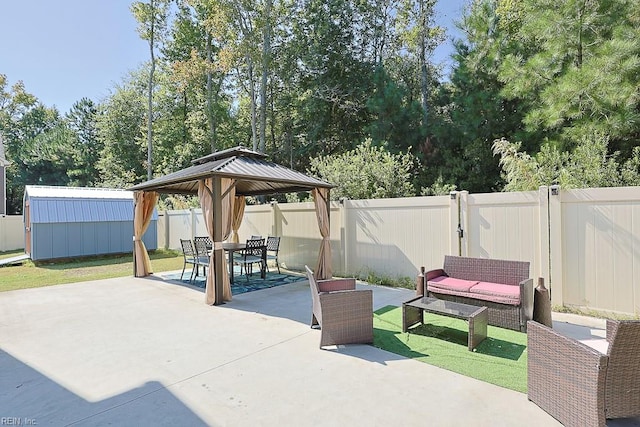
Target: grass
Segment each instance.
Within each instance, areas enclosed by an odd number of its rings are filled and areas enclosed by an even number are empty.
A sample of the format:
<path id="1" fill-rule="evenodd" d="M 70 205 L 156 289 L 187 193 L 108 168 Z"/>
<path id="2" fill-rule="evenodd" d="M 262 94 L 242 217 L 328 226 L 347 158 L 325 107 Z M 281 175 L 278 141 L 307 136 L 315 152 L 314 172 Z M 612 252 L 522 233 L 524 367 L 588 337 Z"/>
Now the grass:
<path id="1" fill-rule="evenodd" d="M 120 255 L 93 257 L 56 262 L 40 263 L 35 263 L 28 261 L 21 265 L 0 267 L 0 292 L 78 282 L 118 277 L 133 276 L 133 263 L 131 254 Z M 152 268 L 154 272 L 172 271 L 181 269 L 183 265 L 183 258 L 181 252 L 169 250 L 157 250 L 150 253 Z M 18 255 L 24 251 L 0 252 L 0 259 Z"/>
<path id="2" fill-rule="evenodd" d="M 386 275 L 382 275 L 372 271 L 368 270 L 360 273 L 356 275 L 358 279 L 371 284 L 415 290 L 416 284 L 414 278 L 409 277 L 405 276 L 393 277 Z"/>
<path id="3" fill-rule="evenodd" d="M 428 313 L 424 314 L 425 324 L 411 329 L 409 333 L 402 333 L 402 311 L 400 307 L 387 306 L 374 312 L 374 346 L 413 359 L 503 387 L 524 393 L 527 391 L 527 367 L 526 334 L 489 325 L 487 329 L 488 335 L 471 353 L 467 348 L 468 325 L 462 320 Z"/>
<path id="4" fill-rule="evenodd" d="M 606 319 L 619 320 L 640 320 L 640 315 L 634 315 L 593 309 L 567 306 L 552 305 L 552 311 L 562 313 L 574 314 L 582 316 Z"/>
<path id="5" fill-rule="evenodd" d="M 10 258 L 16 256 L 24 254 L 24 250 L 20 249 L 19 250 L 15 250 L 3 252 L 0 252 L 0 259 Z"/>

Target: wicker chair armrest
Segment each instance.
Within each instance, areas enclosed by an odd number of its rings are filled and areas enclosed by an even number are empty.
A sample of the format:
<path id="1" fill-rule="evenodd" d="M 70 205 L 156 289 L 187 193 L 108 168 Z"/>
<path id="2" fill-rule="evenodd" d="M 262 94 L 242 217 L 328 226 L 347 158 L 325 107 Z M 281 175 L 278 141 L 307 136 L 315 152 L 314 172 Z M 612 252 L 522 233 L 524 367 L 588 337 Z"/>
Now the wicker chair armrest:
<path id="1" fill-rule="evenodd" d="M 606 322 L 606 340 L 609 344 L 609 346 L 611 346 L 613 338 L 614 337 L 616 332 L 619 325 L 619 322 L 615 320 L 607 319 Z"/>
<path id="2" fill-rule="evenodd" d="M 527 326 L 528 378 L 528 398 L 565 425 L 605 425 L 604 405 L 605 399 L 605 382 L 608 360 L 607 356 L 580 342 L 561 335 L 552 329 L 534 321 L 529 321 Z"/>
<path id="3" fill-rule="evenodd" d="M 353 278 L 348 278 L 346 279 L 334 279 L 318 280 L 317 283 L 319 292 L 329 292 L 351 290 L 355 290 L 356 286 L 356 280 Z"/>
<path id="4" fill-rule="evenodd" d="M 441 269 L 435 269 L 429 271 L 425 273 L 425 283 L 428 281 L 440 276 L 446 276 L 445 270 Z"/>
<path id="5" fill-rule="evenodd" d="M 528 320 L 533 320 L 534 302 L 534 297 L 533 278 L 528 279 L 524 280 L 519 283 L 520 291 L 520 297 L 522 313 L 522 317 L 521 322 L 523 322 L 525 327 Z"/>

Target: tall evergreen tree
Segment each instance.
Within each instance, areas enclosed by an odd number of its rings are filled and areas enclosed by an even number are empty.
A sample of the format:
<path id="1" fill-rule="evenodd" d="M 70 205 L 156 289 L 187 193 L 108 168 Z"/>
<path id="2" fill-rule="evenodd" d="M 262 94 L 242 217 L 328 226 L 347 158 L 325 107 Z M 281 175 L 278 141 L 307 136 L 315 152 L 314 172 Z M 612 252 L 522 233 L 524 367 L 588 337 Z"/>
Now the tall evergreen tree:
<path id="1" fill-rule="evenodd" d="M 582 139 L 598 133 L 609 138 L 609 150 L 614 151 L 621 150 L 625 157 L 629 156 L 640 135 L 640 99 L 638 92 L 640 81 L 640 3 L 633 0 L 569 0 L 559 3 L 549 0 L 513 0 L 503 3 L 502 13 L 512 18 L 510 23 L 517 29 L 515 35 L 530 50 L 513 52 L 506 56 L 500 69 L 500 80 L 505 83 L 504 94 L 509 98 L 527 99 L 531 107 L 525 115 L 524 123 L 529 132 L 542 130 L 548 139 L 558 144 L 562 150 L 570 150 Z"/>
<path id="2" fill-rule="evenodd" d="M 103 143 L 98 139 L 98 135 L 96 127 L 97 107 L 91 99 L 83 98 L 75 103 L 74 103 L 70 110 L 65 116 L 65 121 L 72 134 L 71 138 L 74 142 L 72 146 L 73 163 L 67 172 L 70 179 L 70 183 L 75 186 L 96 186 L 100 181 L 99 172 L 97 166 L 103 146 Z"/>
<path id="3" fill-rule="evenodd" d="M 492 153 L 492 143 L 496 138 L 517 136 L 522 140 L 521 122 L 527 103 L 520 99 L 507 99 L 502 95 L 503 85 L 498 78 L 500 64 L 505 56 L 520 47 L 514 42 L 508 30 L 500 25 L 500 17 L 497 12 L 498 2 L 494 0 L 474 1 L 459 24 L 467 39 L 455 42 L 454 65 L 450 83 L 442 87 L 440 102 L 442 106 L 435 122 L 434 137 L 432 141 L 429 163 L 436 166 L 434 172 L 430 167 L 428 185 L 440 178 L 446 183 L 454 184 L 458 188 L 474 192 L 485 192 L 499 190 L 502 186 L 497 158 Z"/>

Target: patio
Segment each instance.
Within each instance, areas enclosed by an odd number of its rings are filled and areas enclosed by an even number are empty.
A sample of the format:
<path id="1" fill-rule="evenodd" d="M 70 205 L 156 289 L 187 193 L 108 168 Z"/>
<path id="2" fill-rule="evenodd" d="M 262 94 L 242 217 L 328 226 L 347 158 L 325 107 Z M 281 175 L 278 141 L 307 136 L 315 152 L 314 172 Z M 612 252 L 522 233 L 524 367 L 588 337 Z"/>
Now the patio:
<path id="1" fill-rule="evenodd" d="M 523 425 L 552 426 L 560 424 L 521 394 L 389 353 L 367 345 L 341 346 L 334 350 L 318 350 L 319 332 L 309 328 L 311 299 L 307 282 L 298 282 L 235 296 L 232 301 L 215 308 L 202 303 L 203 290 L 153 277 L 143 278 L 121 278 L 0 293 L 0 415 L 44 425 L 322 425 L 421 425 Z M 373 286 L 375 309 L 391 304 L 398 305 L 414 293 L 410 291 Z M 572 333 L 584 334 L 588 329 L 559 324 Z M 617 420 L 608 425 L 638 425 Z"/>

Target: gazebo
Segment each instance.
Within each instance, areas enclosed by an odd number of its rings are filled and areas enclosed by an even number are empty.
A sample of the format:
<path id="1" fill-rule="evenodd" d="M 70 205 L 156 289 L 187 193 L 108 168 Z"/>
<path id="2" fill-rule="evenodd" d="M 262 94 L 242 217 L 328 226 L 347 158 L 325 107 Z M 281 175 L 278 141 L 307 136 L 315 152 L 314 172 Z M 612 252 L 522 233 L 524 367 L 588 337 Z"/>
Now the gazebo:
<path id="1" fill-rule="evenodd" d="M 330 240 L 329 235 L 329 196 L 331 184 L 266 160 L 266 155 L 239 146 L 193 160 L 190 167 L 141 183 L 130 188 L 134 193 L 134 273 L 136 277 L 143 277 L 152 273 L 149 256 L 141 238 L 147 227 L 160 193 L 198 195 L 207 231 L 214 244 L 206 281 L 206 303 L 217 305 L 231 300 L 231 290 L 222 243 L 233 233 L 232 240 L 237 242 L 239 229 L 244 212 L 245 196 L 253 196 L 304 191 L 311 191 L 314 201 L 319 228 L 322 239 L 316 271 L 316 278 L 321 279 L 332 277 Z"/>

